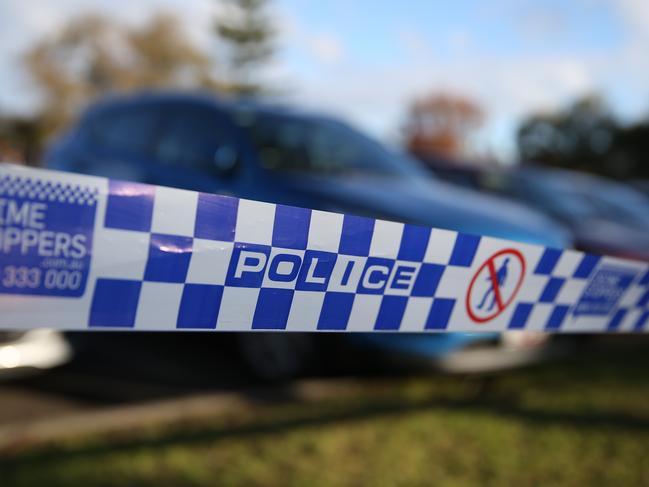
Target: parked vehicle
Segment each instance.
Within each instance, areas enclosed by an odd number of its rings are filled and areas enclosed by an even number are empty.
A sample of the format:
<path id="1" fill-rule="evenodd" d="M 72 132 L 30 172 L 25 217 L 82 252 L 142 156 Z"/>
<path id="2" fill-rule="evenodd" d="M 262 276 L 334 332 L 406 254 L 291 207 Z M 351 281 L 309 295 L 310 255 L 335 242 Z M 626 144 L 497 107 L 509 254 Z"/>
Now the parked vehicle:
<path id="1" fill-rule="evenodd" d="M 585 251 L 643 260 L 649 260 L 649 198 L 629 186 L 592 175 L 566 170 L 527 167 L 510 170 L 486 170 L 474 167 L 453 167 L 446 166 L 433 169 L 436 175 L 457 184 L 509 198 L 541 211 L 563 223 L 572 230 L 576 248 Z"/>
<path id="2" fill-rule="evenodd" d="M 53 146 L 46 159 L 51 168 L 201 191 L 235 195 L 244 198 L 421 224 L 560 247 L 569 245 L 566 231 L 546 217 L 517 205 L 429 179 L 414 162 L 394 152 L 342 122 L 332 118 L 302 113 L 283 107 L 266 106 L 248 101 L 223 101 L 209 95 L 174 93 L 149 93 L 105 100 L 90 108 L 70 131 Z M 481 343 L 495 355 L 502 357 L 502 341 L 495 334 L 468 334 L 416 336 L 384 334 L 345 336 L 344 340 L 354 340 L 360 345 L 384 352 L 441 360 L 473 344 Z M 293 375 L 313 354 L 314 335 L 248 334 L 241 337 L 242 353 L 256 373 L 269 377 Z M 514 363 L 526 360 L 516 355 Z"/>
<path id="3" fill-rule="evenodd" d="M 64 364 L 70 358 L 71 352 L 70 347 L 60 332 L 53 330 L 41 330 L 0 332 L 0 379 L 11 378 L 40 370 L 47 369 Z"/>

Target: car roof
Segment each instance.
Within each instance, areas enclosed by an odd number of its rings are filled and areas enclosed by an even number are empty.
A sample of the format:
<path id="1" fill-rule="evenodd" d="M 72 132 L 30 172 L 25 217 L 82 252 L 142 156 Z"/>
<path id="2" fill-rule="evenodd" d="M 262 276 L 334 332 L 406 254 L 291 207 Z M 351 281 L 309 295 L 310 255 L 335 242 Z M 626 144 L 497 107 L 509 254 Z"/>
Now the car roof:
<path id="1" fill-rule="evenodd" d="M 126 106 L 133 105 L 180 102 L 185 103 L 192 103 L 205 106 L 209 106 L 222 111 L 231 112 L 238 110 L 250 110 L 263 114 L 323 121 L 341 122 L 334 117 L 320 114 L 316 114 L 301 110 L 286 104 L 272 103 L 269 99 L 263 101 L 253 97 L 243 97 L 227 96 L 207 91 L 155 90 L 147 90 L 124 94 L 115 94 L 106 96 L 89 108 L 88 113 L 96 113 L 120 105 Z"/>

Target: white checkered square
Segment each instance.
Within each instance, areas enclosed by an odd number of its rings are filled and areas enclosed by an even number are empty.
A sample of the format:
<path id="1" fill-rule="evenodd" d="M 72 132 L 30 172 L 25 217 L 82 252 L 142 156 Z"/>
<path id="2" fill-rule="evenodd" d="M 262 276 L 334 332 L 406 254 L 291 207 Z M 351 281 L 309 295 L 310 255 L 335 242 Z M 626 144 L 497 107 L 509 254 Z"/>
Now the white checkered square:
<path id="1" fill-rule="evenodd" d="M 432 229 L 432 230 L 424 258 L 424 262 L 442 264 L 446 266 L 449 262 L 452 254 L 456 239 L 457 233 L 452 231 L 440 229 Z"/>
<path id="2" fill-rule="evenodd" d="M 556 298 L 554 303 L 560 303 L 567 304 L 576 303 L 581 295 L 583 291 L 587 286 L 589 281 L 580 279 L 568 279 L 563 285 Z"/>
<path id="3" fill-rule="evenodd" d="M 272 204 L 242 199 L 239 202 L 235 235 L 235 241 L 259 244 L 264 245 L 271 245 L 273 232 L 275 212 L 276 205 Z"/>
<path id="4" fill-rule="evenodd" d="M 162 187 L 157 187 L 156 192 L 153 212 L 151 232 L 156 233 L 160 233 L 184 236 L 193 236 L 195 222 L 198 193 L 191 191 Z"/>
<path id="5" fill-rule="evenodd" d="M 475 272 L 475 269 L 464 267 L 456 267 L 450 266 L 445 268 L 434 297 L 451 298 L 458 298 L 458 293 L 460 292 L 465 293 L 458 290 L 467 290 L 472 277 Z"/>
<path id="6" fill-rule="evenodd" d="M 135 329 L 140 330 L 175 330 L 184 284 L 149 282 L 143 282 L 141 290 L 135 323 Z"/>
<path id="7" fill-rule="evenodd" d="M 369 331 L 373 330 L 382 300 L 382 296 L 378 295 L 356 295 L 354 301 L 347 326 L 347 331 Z"/>
<path id="8" fill-rule="evenodd" d="M 186 280 L 187 283 L 224 285 L 234 243 L 194 238 L 193 247 L 191 259 Z"/>
<path id="9" fill-rule="evenodd" d="M 286 330 L 293 331 L 316 331 L 325 295 L 326 293 L 306 291 L 295 291 L 292 302 L 287 322 Z"/>
<path id="10" fill-rule="evenodd" d="M 550 276 L 532 274 L 528 274 L 524 279 L 523 283 L 516 297 L 516 300 L 522 302 L 537 302 L 539 299 L 546 285 L 550 281 Z"/>
<path id="11" fill-rule="evenodd" d="M 223 293 L 221 304 L 217 321 L 217 330 L 232 331 L 243 331 L 251 329 L 255 310 L 260 290 L 259 288 L 247 288 L 225 287 Z"/>
<path id="12" fill-rule="evenodd" d="M 583 257 L 583 253 L 571 250 L 564 250 L 552 272 L 552 277 L 558 277 L 571 278 L 577 268 Z"/>
<path id="13" fill-rule="evenodd" d="M 376 220 L 375 224 L 369 252 L 369 256 L 396 259 L 399 251 L 404 226 L 402 223 L 398 223 L 380 220 Z"/>
<path id="14" fill-rule="evenodd" d="M 93 244 L 93 267 L 96 275 L 105 278 L 112 278 L 142 280 L 144 276 L 144 272 L 148 257 L 150 235 L 147 233 L 121 230 L 104 229 L 96 232 Z"/>
<path id="15" fill-rule="evenodd" d="M 555 305 L 550 303 L 538 303 L 533 306 L 527 321 L 525 328 L 527 330 L 544 331 L 549 318 L 555 307 Z"/>
<path id="16" fill-rule="evenodd" d="M 406 332 L 416 332 L 423 331 L 433 302 L 433 298 L 421 297 L 411 297 L 408 301 L 404 314 L 400 330 Z"/>
<path id="17" fill-rule="evenodd" d="M 323 212 L 324 211 L 313 210 L 311 216 L 307 247 L 311 250 L 317 250 L 337 253 L 339 249 L 344 216 L 342 214 Z"/>

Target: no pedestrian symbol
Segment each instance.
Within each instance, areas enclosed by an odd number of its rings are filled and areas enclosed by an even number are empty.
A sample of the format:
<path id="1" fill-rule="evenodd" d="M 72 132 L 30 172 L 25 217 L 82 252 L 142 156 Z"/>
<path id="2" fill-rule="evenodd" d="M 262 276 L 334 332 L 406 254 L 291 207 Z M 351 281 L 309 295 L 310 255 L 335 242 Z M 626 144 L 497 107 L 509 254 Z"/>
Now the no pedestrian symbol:
<path id="1" fill-rule="evenodd" d="M 513 301 L 521 286 L 525 275 L 525 260 L 523 256 L 518 250 L 509 248 L 499 251 L 491 256 L 480 266 L 470 283 L 466 297 L 466 308 L 470 319 L 479 324 L 487 322 L 499 316 Z"/>

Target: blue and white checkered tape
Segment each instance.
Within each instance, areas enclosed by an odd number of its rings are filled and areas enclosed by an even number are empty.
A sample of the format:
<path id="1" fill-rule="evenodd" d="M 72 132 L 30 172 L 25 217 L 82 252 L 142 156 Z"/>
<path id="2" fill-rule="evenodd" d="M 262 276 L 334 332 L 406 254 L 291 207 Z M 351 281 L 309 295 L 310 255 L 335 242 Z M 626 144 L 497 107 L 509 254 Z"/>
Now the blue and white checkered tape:
<path id="1" fill-rule="evenodd" d="M 26 328 L 249 331 L 260 330 L 365 332 L 370 331 L 414 332 L 536 330 L 562 332 L 646 331 L 649 320 L 649 266 L 645 263 L 392 222 L 196 192 L 0 164 L 0 329 Z"/>

